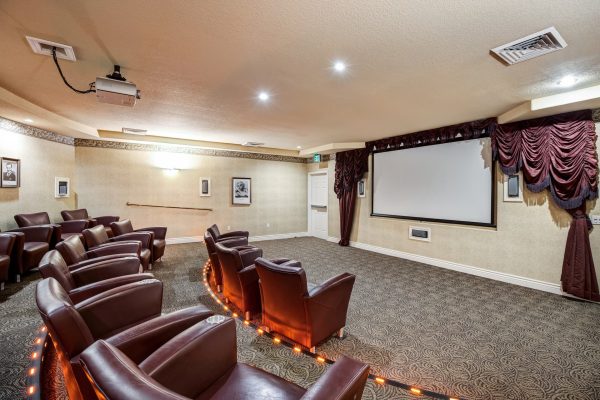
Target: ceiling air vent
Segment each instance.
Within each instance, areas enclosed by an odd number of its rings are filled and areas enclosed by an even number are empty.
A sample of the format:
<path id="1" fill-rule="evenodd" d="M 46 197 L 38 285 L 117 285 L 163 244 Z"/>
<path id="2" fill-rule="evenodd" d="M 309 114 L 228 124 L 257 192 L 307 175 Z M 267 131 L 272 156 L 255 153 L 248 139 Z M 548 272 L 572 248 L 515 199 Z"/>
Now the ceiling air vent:
<path id="1" fill-rule="evenodd" d="M 43 55 L 52 56 L 52 48 L 56 46 L 56 52 L 57 58 L 59 58 L 71 61 L 76 61 L 75 53 L 72 47 L 70 46 L 54 42 L 42 39 L 26 36 L 26 38 L 34 53 Z"/>
<path id="2" fill-rule="evenodd" d="M 266 143 L 258 142 L 250 142 L 252 141 L 243 143 L 243 146 L 255 147 L 264 146 L 265 144 Z"/>
<path id="3" fill-rule="evenodd" d="M 495 48 L 490 51 L 507 65 L 512 65 L 521 62 L 546 54 L 565 48 L 567 44 L 556 29 L 553 26 L 544 30 Z"/>
<path id="4" fill-rule="evenodd" d="M 130 128 L 123 127 L 122 130 L 123 133 L 126 134 L 142 135 L 146 135 L 147 131 L 147 130 L 144 129 Z"/>

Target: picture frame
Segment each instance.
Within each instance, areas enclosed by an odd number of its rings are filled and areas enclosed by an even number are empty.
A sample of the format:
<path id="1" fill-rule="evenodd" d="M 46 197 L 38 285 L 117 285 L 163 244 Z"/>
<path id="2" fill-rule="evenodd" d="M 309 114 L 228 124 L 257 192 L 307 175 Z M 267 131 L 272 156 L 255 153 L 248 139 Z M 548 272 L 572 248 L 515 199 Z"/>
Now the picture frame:
<path id="1" fill-rule="evenodd" d="M 70 197 L 70 178 L 64 177 L 55 177 L 55 198 L 66 198 Z"/>
<path id="2" fill-rule="evenodd" d="M 210 178 L 206 177 L 200 177 L 199 182 L 199 193 L 200 197 L 210 197 L 211 195 L 211 182 Z"/>
<path id="3" fill-rule="evenodd" d="M 359 198 L 365 198 L 366 196 L 366 180 L 364 179 L 362 179 L 358 181 L 357 186 L 357 194 Z"/>
<path id="4" fill-rule="evenodd" d="M 251 205 L 251 178 L 233 177 L 232 180 L 232 204 L 237 205 Z"/>
<path id="5" fill-rule="evenodd" d="M 12 158 L 2 157 L 1 159 L 0 166 L 1 180 L 0 187 L 5 188 L 20 188 L 20 160 Z"/>
<path id="6" fill-rule="evenodd" d="M 512 174 L 508 175 L 504 174 L 503 183 L 503 202 L 523 202 L 523 184 L 522 173 Z"/>

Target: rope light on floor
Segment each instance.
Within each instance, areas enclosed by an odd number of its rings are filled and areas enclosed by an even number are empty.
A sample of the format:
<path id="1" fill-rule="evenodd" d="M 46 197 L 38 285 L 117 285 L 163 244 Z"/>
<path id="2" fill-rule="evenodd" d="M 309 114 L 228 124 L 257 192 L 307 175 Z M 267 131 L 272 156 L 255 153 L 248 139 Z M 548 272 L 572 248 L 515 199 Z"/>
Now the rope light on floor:
<path id="1" fill-rule="evenodd" d="M 41 399 L 41 394 L 40 383 L 41 385 L 40 373 L 44 356 L 44 351 L 47 346 L 47 328 L 43 325 L 37 332 L 32 344 L 34 345 L 30 357 L 30 366 L 26 371 L 26 399 L 35 400 Z"/>
<path id="2" fill-rule="evenodd" d="M 334 364 L 335 361 L 327 358 L 321 354 L 313 353 L 303 348 L 297 344 L 275 335 L 269 332 L 259 325 L 240 317 L 237 313 L 232 311 L 230 306 L 226 306 L 216 293 L 214 293 L 207 279 L 210 265 L 210 260 L 204 264 L 202 272 L 203 282 L 210 296 L 223 308 L 224 312 L 232 317 L 241 321 L 243 325 L 252 328 L 258 335 L 267 337 L 271 339 L 274 345 L 283 345 L 291 349 L 294 354 L 304 354 L 314 359 L 321 364 Z M 448 400 L 461 400 L 457 397 L 454 397 L 420 388 L 380 376 L 369 374 L 369 379 L 380 385 L 387 385 L 403 389 L 415 396 L 427 396 L 432 398 Z"/>

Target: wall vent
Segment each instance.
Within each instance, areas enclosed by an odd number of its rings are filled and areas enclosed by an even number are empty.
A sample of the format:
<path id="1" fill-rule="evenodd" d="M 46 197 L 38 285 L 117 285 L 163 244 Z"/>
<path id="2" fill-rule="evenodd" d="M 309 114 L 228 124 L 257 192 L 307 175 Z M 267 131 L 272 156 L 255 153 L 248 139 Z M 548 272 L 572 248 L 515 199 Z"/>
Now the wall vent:
<path id="1" fill-rule="evenodd" d="M 495 48 L 491 50 L 491 53 L 501 60 L 504 64 L 511 65 L 553 52 L 563 49 L 567 46 L 566 42 L 553 26 L 544 30 Z"/>
<path id="2" fill-rule="evenodd" d="M 34 53 L 43 55 L 52 56 L 52 48 L 56 46 L 56 52 L 57 58 L 63 59 L 75 62 L 76 60 L 74 49 L 70 46 L 42 39 L 26 36 L 26 38 Z"/>
<path id="3" fill-rule="evenodd" d="M 431 230 L 432 229 L 423 227 L 409 226 L 409 239 L 430 242 L 431 240 Z"/>
<path id="4" fill-rule="evenodd" d="M 262 142 L 255 142 L 249 141 L 251 142 L 246 142 L 241 145 L 245 146 L 254 147 L 264 146 L 266 144 Z"/>
<path id="5" fill-rule="evenodd" d="M 130 128 L 123 127 L 122 130 L 123 133 L 126 134 L 142 135 L 146 135 L 147 131 L 147 130 L 144 129 Z"/>

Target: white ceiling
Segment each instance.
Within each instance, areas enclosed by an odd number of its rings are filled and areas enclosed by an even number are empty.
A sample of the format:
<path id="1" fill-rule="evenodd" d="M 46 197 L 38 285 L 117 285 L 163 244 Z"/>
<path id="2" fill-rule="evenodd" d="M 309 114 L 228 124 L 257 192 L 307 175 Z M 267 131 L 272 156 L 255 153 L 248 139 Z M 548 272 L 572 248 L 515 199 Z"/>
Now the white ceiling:
<path id="1" fill-rule="evenodd" d="M 422 0 L 418 1 L 348 0 L 329 1 L 315 0 L 228 1 L 144 0 L 111 1 L 77 0 L 5 0 L 0 3 L 0 86 L 51 112 L 96 129 L 120 131 L 123 126 L 148 129 L 151 134 L 232 143 L 259 141 L 270 147 L 293 149 L 335 142 L 364 141 L 502 114 L 523 101 L 568 90 L 555 85 L 559 78 L 568 73 L 581 77 L 575 89 L 600 83 L 600 0 L 503 0 Z M 94 95 L 78 95 L 65 88 L 50 58 L 34 54 L 25 41 L 26 34 L 74 46 L 78 62 L 61 61 L 66 77 L 77 87 L 84 88 L 97 77 L 111 72 L 113 63 L 121 64 L 124 75 L 142 90 L 142 98 L 133 109 L 97 103 Z M 489 55 L 489 49 L 548 27 L 555 26 L 569 44 L 566 49 L 507 68 Z M 336 57 L 348 60 L 349 73 L 343 78 L 331 74 L 330 64 Z M 274 96 L 269 105 L 257 104 L 254 96 L 259 89 L 269 90 Z M 0 101 L 0 115 L 10 115 Z"/>

